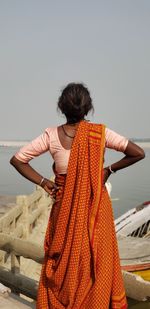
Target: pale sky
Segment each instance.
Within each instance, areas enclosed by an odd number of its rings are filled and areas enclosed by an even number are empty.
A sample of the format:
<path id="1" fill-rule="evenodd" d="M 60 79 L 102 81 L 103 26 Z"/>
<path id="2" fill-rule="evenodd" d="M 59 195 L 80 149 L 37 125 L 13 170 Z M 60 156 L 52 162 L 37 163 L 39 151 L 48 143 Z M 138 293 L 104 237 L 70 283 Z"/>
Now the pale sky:
<path id="1" fill-rule="evenodd" d="M 84 82 L 90 90 L 95 110 L 95 116 L 90 117 L 92 121 L 103 123 L 108 127 L 127 137 L 150 137 L 150 0 L 144 0 L 65 0 L 61 1 L 41 0 L 0 0 L 0 105 L 1 109 L 0 126 L 0 140 L 30 140 L 41 134 L 46 127 L 54 126 L 65 121 L 56 111 L 57 100 L 61 89 L 69 82 Z"/>

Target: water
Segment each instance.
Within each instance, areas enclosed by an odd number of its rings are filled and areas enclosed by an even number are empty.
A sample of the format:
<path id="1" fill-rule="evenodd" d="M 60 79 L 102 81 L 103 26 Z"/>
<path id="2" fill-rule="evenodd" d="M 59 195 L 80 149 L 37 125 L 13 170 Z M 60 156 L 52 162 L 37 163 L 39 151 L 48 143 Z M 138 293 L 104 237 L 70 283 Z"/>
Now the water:
<path id="1" fill-rule="evenodd" d="M 34 184 L 33 184 L 24 178 L 10 165 L 9 161 L 13 154 L 14 155 L 18 150 L 18 148 L 14 147 L 1 147 L 0 145 L 0 195 L 9 195 L 26 194 L 31 194 L 34 188 Z M 46 176 L 44 177 L 49 177 L 52 173 L 51 167 L 52 161 L 49 155 L 48 154 L 44 154 L 37 158 L 35 158 L 32 162 L 31 160 L 31 165 L 38 170 L 40 174 Z"/>
<path id="2" fill-rule="evenodd" d="M 117 173 L 110 176 L 110 181 L 112 185 L 112 190 L 111 195 L 113 204 L 114 214 L 115 218 L 119 216 L 128 210 L 150 199 L 150 152 L 149 143 L 147 143 L 147 147 L 144 149 L 146 153 L 146 158 L 132 166 L 117 172 Z M 12 156 L 17 150 L 17 148 L 11 147 L 0 147 L 0 195 L 6 195 L 27 194 L 31 193 L 34 189 L 34 185 L 19 174 L 16 171 L 9 163 L 9 161 Z M 50 177 L 52 175 L 52 171 L 51 167 L 52 163 L 52 159 L 48 153 L 46 153 L 37 158 L 30 162 L 33 167 L 42 175 L 46 177 Z M 122 154 L 111 150 L 107 150 L 105 157 L 105 165 L 113 163 L 117 160 L 121 159 Z"/>
<path id="3" fill-rule="evenodd" d="M 113 201 L 112 200 L 114 212 L 115 217 L 118 217 L 125 212 L 130 209 L 146 201 L 150 200 L 150 146 L 149 142 L 144 149 L 146 155 L 145 159 L 140 161 L 133 165 L 127 168 L 121 170 L 116 173 L 110 176 L 110 181 L 112 185 L 112 191 L 111 195 L 112 199 L 118 199 Z M 106 152 L 106 164 L 109 164 L 121 159 L 122 158 L 122 154 L 115 152 L 109 149 L 107 154 Z"/>
<path id="4" fill-rule="evenodd" d="M 144 149 L 146 153 L 146 158 L 143 160 L 130 167 L 117 172 L 116 174 L 111 175 L 110 180 L 112 187 L 112 192 L 111 194 L 115 218 L 119 216 L 128 210 L 150 199 L 150 145 L 148 142 Z M 12 156 L 17 150 L 17 148 L 11 147 L 0 147 L 0 195 L 7 195 L 28 194 L 32 192 L 35 186 L 30 182 L 17 173 L 15 169 L 9 164 L 9 161 Z M 30 162 L 33 167 L 42 175 L 48 178 L 52 175 L 52 168 L 51 170 L 52 160 L 47 152 L 46 153 Z M 115 152 L 111 150 L 107 150 L 105 158 L 105 165 L 109 165 L 117 160 L 121 159 L 122 154 Z M 150 303 L 137 302 L 129 299 L 129 308 L 134 309 L 150 309 Z"/>

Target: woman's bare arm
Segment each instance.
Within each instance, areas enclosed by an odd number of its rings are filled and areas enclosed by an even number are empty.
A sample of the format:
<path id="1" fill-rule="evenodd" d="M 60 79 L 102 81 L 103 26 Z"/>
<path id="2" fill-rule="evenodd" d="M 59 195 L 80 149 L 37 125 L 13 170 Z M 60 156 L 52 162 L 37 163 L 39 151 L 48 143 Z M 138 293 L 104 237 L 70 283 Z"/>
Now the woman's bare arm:
<path id="1" fill-rule="evenodd" d="M 111 163 L 111 167 L 112 171 L 116 172 L 121 169 L 125 168 L 145 158 L 145 153 L 143 149 L 136 144 L 130 141 L 129 141 L 127 146 L 124 152 L 125 156 L 120 160 L 112 164 Z M 104 183 L 106 182 L 111 173 L 109 169 L 109 167 L 105 167 L 104 170 Z"/>
<path id="2" fill-rule="evenodd" d="M 19 173 L 26 178 L 36 184 L 40 184 L 40 183 L 43 178 L 35 169 L 33 169 L 29 163 L 24 163 L 16 158 L 14 155 L 10 160 L 10 164 L 14 166 Z M 50 181 L 49 179 L 45 178 L 41 185 L 45 190 L 48 193 L 52 196 L 53 196 L 53 191 L 57 189 L 57 187 L 54 182 Z"/>

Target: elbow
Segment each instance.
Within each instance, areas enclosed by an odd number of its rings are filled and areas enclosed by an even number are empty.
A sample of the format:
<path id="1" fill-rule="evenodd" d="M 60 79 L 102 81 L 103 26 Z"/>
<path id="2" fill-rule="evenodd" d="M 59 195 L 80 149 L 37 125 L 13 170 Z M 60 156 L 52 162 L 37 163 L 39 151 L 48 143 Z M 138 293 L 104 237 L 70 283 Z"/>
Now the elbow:
<path id="1" fill-rule="evenodd" d="M 15 167 L 17 162 L 17 158 L 14 156 L 10 159 L 9 163 L 13 166 Z"/>
<path id="2" fill-rule="evenodd" d="M 17 169 L 24 165 L 24 164 L 28 164 L 26 163 L 25 163 L 19 160 L 14 156 L 10 159 L 9 163 Z"/>
<path id="3" fill-rule="evenodd" d="M 14 156 L 10 159 L 9 163 L 12 165 L 14 165 Z"/>
<path id="4" fill-rule="evenodd" d="M 139 160 L 141 160 L 145 158 L 145 151 L 142 149 L 140 149 L 139 153 L 138 157 L 139 155 Z"/>
<path id="5" fill-rule="evenodd" d="M 125 154 L 130 157 L 132 157 L 134 162 L 141 160 L 145 158 L 145 151 L 142 149 L 144 148 L 142 148 L 136 144 L 130 141 L 129 141 L 126 149 Z"/>
<path id="6" fill-rule="evenodd" d="M 139 147 L 141 146 L 135 145 L 136 146 L 135 151 L 135 153 L 139 159 L 140 160 L 144 159 L 145 157 L 145 150 L 144 152 L 143 148 Z"/>
<path id="7" fill-rule="evenodd" d="M 144 149 L 143 152 L 142 159 L 144 159 L 146 155 Z"/>

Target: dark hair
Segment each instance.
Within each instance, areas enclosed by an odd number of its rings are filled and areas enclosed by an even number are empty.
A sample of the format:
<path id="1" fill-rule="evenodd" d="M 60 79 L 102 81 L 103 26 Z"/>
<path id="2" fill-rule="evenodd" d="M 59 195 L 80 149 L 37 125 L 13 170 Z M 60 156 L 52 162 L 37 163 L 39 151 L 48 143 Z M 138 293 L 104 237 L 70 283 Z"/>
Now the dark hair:
<path id="1" fill-rule="evenodd" d="M 66 116 L 67 120 L 67 123 L 75 123 L 81 120 L 83 120 L 90 110 L 94 110 L 94 108 L 92 104 L 92 100 L 88 89 L 84 84 L 80 83 L 69 83 L 62 91 L 60 98 L 59 96 L 58 105 L 58 109 L 60 109 L 62 113 Z"/>

